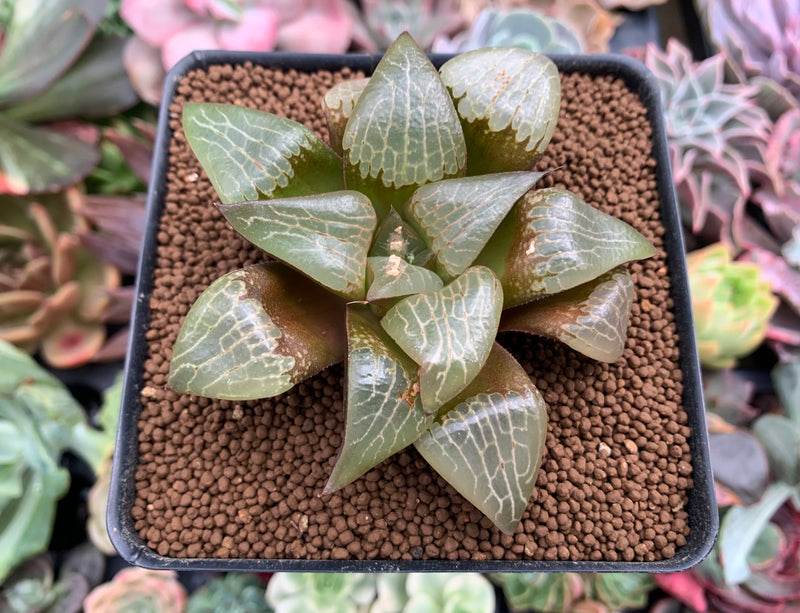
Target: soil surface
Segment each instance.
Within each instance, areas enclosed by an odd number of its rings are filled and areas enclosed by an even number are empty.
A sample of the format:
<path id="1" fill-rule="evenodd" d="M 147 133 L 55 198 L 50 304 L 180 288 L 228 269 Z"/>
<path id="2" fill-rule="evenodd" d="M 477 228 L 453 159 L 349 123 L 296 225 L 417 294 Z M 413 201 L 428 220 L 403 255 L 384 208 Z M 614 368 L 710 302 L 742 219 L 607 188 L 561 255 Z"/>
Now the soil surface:
<path id="1" fill-rule="evenodd" d="M 504 535 L 432 470 L 413 448 L 400 452 L 330 498 L 318 498 L 331 471 L 343 434 L 342 366 L 333 367 L 275 399 L 238 403 L 178 395 L 166 388 L 170 355 L 181 321 L 200 292 L 221 274 L 267 258 L 235 233 L 212 205 L 217 197 L 185 141 L 180 122 L 182 104 L 188 101 L 231 102 L 281 114 L 304 123 L 327 139 L 320 99 L 332 83 L 357 76 L 348 72 L 303 74 L 248 66 L 217 66 L 189 74 L 179 85 L 177 99 L 170 109 L 172 138 L 154 287 L 139 431 L 140 462 L 136 474 L 137 499 L 132 511 L 136 529 L 148 546 L 163 556 L 196 558 L 421 559 L 477 560 L 498 559 L 649 561 L 671 558 L 686 541 L 689 529 L 685 507 L 692 484 L 687 419 L 683 409 L 676 326 L 673 319 L 650 134 L 645 108 L 620 80 L 565 74 L 559 127 L 537 169 L 559 168 L 536 186 L 558 186 L 578 191 L 587 202 L 632 224 L 658 247 L 655 258 L 629 265 L 638 289 L 624 357 L 612 366 L 592 361 L 557 343 L 525 335 L 503 334 L 499 340 L 519 359 L 545 397 L 549 412 L 547 451 L 530 503 L 516 534 Z"/>

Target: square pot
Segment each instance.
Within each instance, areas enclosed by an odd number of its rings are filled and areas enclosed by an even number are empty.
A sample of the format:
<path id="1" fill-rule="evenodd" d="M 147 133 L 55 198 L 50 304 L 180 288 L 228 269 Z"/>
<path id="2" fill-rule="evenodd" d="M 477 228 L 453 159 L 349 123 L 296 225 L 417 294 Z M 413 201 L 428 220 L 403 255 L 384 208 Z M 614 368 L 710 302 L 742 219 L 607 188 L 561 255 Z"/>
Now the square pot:
<path id="1" fill-rule="evenodd" d="M 584 417 L 548 406 L 556 443 L 566 455 L 546 457 L 537 486 L 542 500 L 533 502 L 515 536 L 500 537 L 467 502 L 460 509 L 456 494 L 429 474 L 405 477 L 416 465 L 413 455 L 405 454 L 394 468 L 384 464 L 326 502 L 300 491 L 289 469 L 270 468 L 269 450 L 250 465 L 252 433 L 239 440 L 226 429 L 249 411 L 235 404 L 187 400 L 179 407 L 174 394 L 165 391 L 164 374 L 147 374 L 146 368 L 166 362 L 172 346 L 161 347 L 151 323 L 157 320 L 174 327 L 179 317 L 153 295 L 159 268 L 182 259 L 197 264 L 197 251 L 215 231 L 207 222 L 170 234 L 159 227 L 163 223 L 180 223 L 185 210 L 211 206 L 186 185 L 200 181 L 200 173 L 169 167 L 171 157 L 186 153 L 174 100 L 204 101 L 208 92 L 191 80 L 201 71 L 215 84 L 230 76 L 239 83 L 235 100 L 260 105 L 268 95 L 285 100 L 285 109 L 306 108 L 310 102 L 278 81 L 266 94 L 245 73 L 277 67 L 292 74 L 347 70 L 371 74 L 381 57 L 213 52 L 193 52 L 172 69 L 166 81 L 148 201 L 148 222 L 140 265 L 108 510 L 108 533 L 123 559 L 153 569 L 343 572 L 424 571 L 518 572 L 560 571 L 613 572 L 671 572 L 693 567 L 711 550 L 718 526 L 679 215 L 674 194 L 657 83 L 641 64 L 623 56 L 554 56 L 563 79 L 586 78 L 597 84 L 602 99 L 562 100 L 562 111 L 587 121 L 574 146 L 552 165 L 571 170 L 609 148 L 602 138 L 615 116 L 591 119 L 596 106 L 615 109 L 616 99 L 638 98 L 635 106 L 613 112 L 636 123 L 650 138 L 618 143 L 615 168 L 583 166 L 586 174 L 571 177 L 589 195 L 600 193 L 608 203 L 627 200 L 631 188 L 635 202 L 649 202 L 660 229 L 649 231 L 661 247 L 656 264 L 632 265 L 637 283 L 636 313 L 660 313 L 659 326 L 674 331 L 675 346 L 627 352 L 616 372 L 631 374 L 631 382 L 609 378 L 608 371 L 561 349 L 518 344 L 515 336 L 505 336 L 512 347 L 542 361 L 572 360 L 575 385 L 584 390 L 582 398 L 597 398 L 598 410 L 583 404 Z M 293 439 L 290 430 L 279 430 L 275 461 L 305 456 L 314 470 L 330 470 L 331 457 L 311 460 L 314 421 Z M 336 367 L 299 392 L 308 393 L 308 402 L 291 393 L 270 408 L 289 424 L 311 405 L 310 396 L 332 386 Z M 647 149 L 640 184 L 619 190 L 602 183 L 602 176 L 636 163 Z M 370 501 L 385 496 L 393 477 L 400 480 L 394 501 L 411 491 L 405 509 L 388 507 L 386 517 L 375 518 Z M 209 472 L 202 467 L 217 454 L 228 461 L 234 453 L 250 469 Z M 163 282 L 174 288 L 168 301 L 193 300 L 195 288 L 179 285 L 193 274 Z M 230 270 L 225 245 L 205 260 L 216 276 Z M 592 539 L 606 543 L 607 553 L 566 560 Z M 573 525 L 572 535 L 536 534 L 538 517 L 551 526 Z M 191 431 L 207 423 L 211 436 L 177 448 Z M 652 352 L 675 364 L 670 373 L 651 364 Z M 654 280 L 663 286 L 660 304 L 647 299 Z M 615 397 L 638 422 L 614 409 L 603 409 Z M 143 407 L 164 413 L 148 424 L 141 418 Z M 635 208 L 624 213 L 635 227 L 644 224 Z M 563 480 L 574 473 L 583 485 L 583 494 Z M 258 523 L 262 538 L 243 537 L 243 531 Z M 671 372 L 678 387 L 657 388 Z M 651 433 L 670 432 L 673 448 Z M 579 458 L 564 446 L 570 441 L 586 454 Z M 198 501 L 185 490 L 207 488 Z M 362 537 L 363 550 L 352 545 L 353 532 Z M 572 457 L 579 469 L 563 465 L 564 457 Z M 586 500 L 585 492 L 598 490 L 598 500 Z M 329 524 L 324 524 L 328 507 L 336 506 Z M 437 515 L 449 527 L 430 526 Z M 616 416 L 614 429 L 601 420 Z M 644 469 L 627 465 L 642 458 Z M 448 57 L 432 56 L 436 67 Z M 674 483 L 685 484 L 683 493 L 676 493 Z M 229 448 L 209 447 L 217 439 Z M 222 495 L 238 480 L 234 493 Z M 289 534 L 290 543 L 274 539 Z M 269 481 L 256 481 L 272 471 Z M 463 548 L 474 543 L 473 555 Z"/>

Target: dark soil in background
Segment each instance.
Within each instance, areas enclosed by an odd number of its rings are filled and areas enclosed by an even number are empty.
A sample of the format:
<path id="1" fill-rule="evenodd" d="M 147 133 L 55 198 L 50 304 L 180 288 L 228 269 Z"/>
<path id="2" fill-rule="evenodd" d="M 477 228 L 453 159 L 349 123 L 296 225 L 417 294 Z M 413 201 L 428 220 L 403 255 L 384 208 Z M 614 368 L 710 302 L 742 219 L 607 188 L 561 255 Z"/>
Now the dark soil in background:
<path id="1" fill-rule="evenodd" d="M 560 125 L 538 168 L 558 168 L 536 187 L 556 185 L 578 191 L 589 203 L 630 222 L 658 247 L 657 257 L 630 266 L 638 289 L 624 357 L 614 366 L 592 361 L 556 343 L 524 335 L 506 334 L 499 339 L 521 362 L 544 395 L 549 411 L 547 451 L 531 502 L 515 535 L 502 534 L 431 469 L 412 447 L 391 458 L 327 500 L 319 498 L 341 444 L 343 431 L 342 366 L 333 367 L 278 398 L 238 403 L 177 395 L 165 388 L 173 343 L 184 315 L 201 291 L 222 273 L 266 259 L 264 254 L 238 237 L 212 205 L 216 195 L 185 142 L 180 123 L 182 105 L 188 101 L 231 102 L 281 114 L 301 122 L 328 138 L 319 100 L 329 86 L 354 74 L 280 72 L 246 64 L 240 67 L 220 66 L 191 73 L 182 81 L 170 113 L 172 131 L 165 211 L 161 221 L 140 421 L 137 496 L 132 512 L 137 530 L 148 546 L 163 556 L 198 558 L 423 559 L 512 559 L 653 561 L 672 557 L 688 536 L 687 493 L 692 486 L 687 420 L 681 404 L 682 386 L 655 176 L 646 109 L 621 81 L 577 75 L 564 75 Z"/>

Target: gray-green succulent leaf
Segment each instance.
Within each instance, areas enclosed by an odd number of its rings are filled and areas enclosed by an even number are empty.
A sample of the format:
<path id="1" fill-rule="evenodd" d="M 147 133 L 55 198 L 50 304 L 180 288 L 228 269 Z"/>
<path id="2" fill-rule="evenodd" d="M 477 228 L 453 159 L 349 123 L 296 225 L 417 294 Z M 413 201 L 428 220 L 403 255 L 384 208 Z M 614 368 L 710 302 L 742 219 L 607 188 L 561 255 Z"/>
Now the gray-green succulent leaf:
<path id="1" fill-rule="evenodd" d="M 369 287 L 366 297 L 367 301 L 372 301 L 396 298 L 439 290 L 443 287 L 443 280 L 431 270 L 410 264 L 398 256 L 394 255 L 387 257 L 368 257 L 368 271 Z"/>
<path id="2" fill-rule="evenodd" d="M 358 100 L 369 82 L 370 78 L 362 78 L 343 81 L 333 86 L 323 97 L 323 108 L 329 130 L 329 140 L 332 148 L 338 155 L 343 156 L 342 140 L 347 123 L 352 114 Z"/>
<path id="3" fill-rule="evenodd" d="M 376 229 L 369 255 L 373 257 L 384 257 L 397 256 L 411 264 L 419 266 L 425 266 L 433 259 L 433 254 L 426 244 L 409 223 L 404 220 L 393 207 Z"/>
<path id="4" fill-rule="evenodd" d="M 345 302 L 302 275 L 279 263 L 272 262 L 234 271 L 218 279 L 201 294 L 186 316 L 173 349 L 168 382 L 169 387 L 178 392 L 231 400 L 243 400 L 271 397 L 287 391 L 296 384 L 343 359 L 345 346 L 344 319 Z"/>

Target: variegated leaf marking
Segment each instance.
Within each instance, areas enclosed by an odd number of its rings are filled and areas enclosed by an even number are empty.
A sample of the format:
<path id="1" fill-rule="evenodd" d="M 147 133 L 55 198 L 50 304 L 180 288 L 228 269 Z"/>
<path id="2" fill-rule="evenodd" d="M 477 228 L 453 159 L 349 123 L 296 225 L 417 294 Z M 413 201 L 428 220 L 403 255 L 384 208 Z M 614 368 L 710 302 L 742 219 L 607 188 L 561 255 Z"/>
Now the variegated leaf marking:
<path id="1" fill-rule="evenodd" d="M 517 200 L 535 184 L 545 173 L 521 172 L 511 172 L 473 177 L 450 179 L 424 185 L 417 189 L 405 207 L 406 218 L 416 225 L 436 256 L 438 269 L 451 278 L 459 275 L 473 262 Z"/>
<path id="2" fill-rule="evenodd" d="M 399 215 L 395 209 L 391 208 L 388 215 L 380 224 L 376 231 L 369 254 L 372 257 L 387 257 L 395 255 L 414 265 L 424 266 L 433 259 L 433 254 L 425 243 L 411 226 Z"/>
<path id="3" fill-rule="evenodd" d="M 381 328 L 378 320 L 365 303 L 350 303 L 347 308 L 348 320 L 348 362 L 346 424 L 343 446 L 323 494 L 332 492 L 351 482 L 387 458 L 414 442 L 433 421 L 433 416 L 424 414 L 419 396 L 419 383 L 416 364 L 403 353 Z"/>
<path id="4" fill-rule="evenodd" d="M 617 268 L 589 282 L 572 289 L 537 300 L 505 311 L 501 319 L 500 331 L 513 330 L 551 337 L 560 341 L 577 351 L 595 360 L 612 363 L 620 359 L 624 351 L 632 303 L 636 292 L 632 278 L 625 268 Z"/>
<path id="5" fill-rule="evenodd" d="M 380 217 L 385 217 L 391 205 L 400 206 L 418 185 L 460 175 L 466 166 L 466 149 L 461 126 L 452 101 L 437 72 L 425 54 L 406 32 L 392 44 L 383 57 L 359 99 L 348 122 L 343 138 L 343 147 L 345 154 L 347 187 L 365 192 L 373 202 Z"/>
<path id="6" fill-rule="evenodd" d="M 173 349 L 168 384 L 174 391 L 214 398 L 241 400 L 270 397 L 285 392 L 298 382 L 341 360 L 344 353 L 344 332 L 342 322 L 345 302 L 280 263 L 269 263 L 230 272 L 216 281 L 204 291 L 191 308 L 182 325 Z"/>
<path id="7" fill-rule="evenodd" d="M 365 295 L 367 253 L 371 243 L 376 223 L 375 213 L 368 199 L 362 193 L 351 191 L 340 191 L 327 194 L 220 205 L 219 209 L 234 228 L 248 240 L 267 252 L 291 265 L 339 295 L 350 300 L 362 300 Z"/>
<path id="8" fill-rule="evenodd" d="M 404 299 L 390 309 L 380 322 L 384 328 L 400 347 L 420 365 L 421 398 L 426 412 L 434 412 L 468 385 L 482 368 L 490 352 L 496 333 L 502 307 L 502 289 L 496 276 L 486 267 L 472 267 L 454 281 L 438 291 L 415 295 Z"/>
<path id="9" fill-rule="evenodd" d="M 556 67 L 547 57 L 527 50 L 515 48 L 486 48 L 463 53 L 446 62 L 440 69 L 442 79 L 456 102 L 457 111 L 461 119 L 468 150 L 468 174 L 473 175 L 497 172 L 529 169 L 541 154 L 551 139 L 557 122 L 560 105 L 560 78 Z"/>
<path id="10" fill-rule="evenodd" d="M 398 256 L 368 258 L 369 275 L 372 279 L 367 294 L 367 300 L 371 301 L 406 296 L 413 294 L 435 291 L 442 288 L 443 284 L 441 278 L 432 271 L 406 262 Z"/>
<path id="11" fill-rule="evenodd" d="M 485 367 L 470 386 L 446 409 L 446 413 L 414 444 L 419 452 L 440 475 L 506 533 L 514 532 L 531 496 L 542 459 L 547 428 L 546 408 L 543 398 L 522 368 L 511 355 L 495 343 Z"/>
<path id="12" fill-rule="evenodd" d="M 361 78 L 341 82 L 333 86 L 323 97 L 323 107 L 329 129 L 329 140 L 334 151 L 341 156 L 343 154 L 342 139 L 348 121 L 359 98 L 369 81 L 369 78 Z"/>
<path id="13" fill-rule="evenodd" d="M 183 111 L 183 127 L 188 142 L 207 174 L 221 201 L 225 204 L 266 198 L 300 196 L 344 189 L 343 166 L 341 159 L 306 126 L 280 116 L 235 105 L 210 103 L 187 103 Z"/>
<path id="14" fill-rule="evenodd" d="M 648 240 L 630 225 L 589 205 L 574 193 L 559 188 L 549 188 L 530 192 L 517 203 L 476 261 L 493 269 L 499 276 L 503 285 L 506 308 L 522 304 L 540 296 L 557 293 L 587 282 L 625 262 L 650 257 L 655 254 L 655 250 Z"/>

